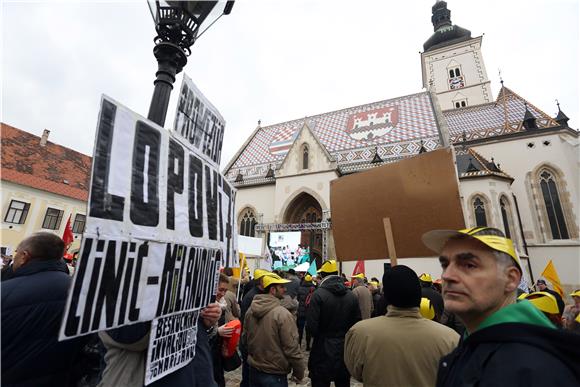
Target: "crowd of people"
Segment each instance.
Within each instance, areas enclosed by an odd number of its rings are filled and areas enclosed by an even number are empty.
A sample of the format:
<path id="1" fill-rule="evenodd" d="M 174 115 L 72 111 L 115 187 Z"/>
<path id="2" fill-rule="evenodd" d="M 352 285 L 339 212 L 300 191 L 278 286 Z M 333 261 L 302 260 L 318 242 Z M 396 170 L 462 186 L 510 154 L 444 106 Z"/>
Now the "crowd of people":
<path id="1" fill-rule="evenodd" d="M 441 279 L 435 281 L 428 272 L 419 275 L 406 265 L 396 265 L 385 272 L 381 281 L 356 272 L 350 279 L 340 273 L 336 260 L 325 260 L 315 276 L 290 270 L 282 272 L 257 269 L 249 281 L 241 283 L 230 268 L 225 268 L 219 278 L 215 302 L 203 309 L 198 323 L 195 358 L 188 365 L 150 384 L 154 386 L 226 386 L 224 373 L 241 367 L 241 387 L 283 387 L 292 381 L 300 385 L 309 379 L 312 387 L 351 386 L 351 377 L 369 386 L 580 386 L 580 289 L 569 294 L 574 303 L 570 305 L 541 278 L 534 289 L 521 290 L 522 266 L 511 241 L 498 229 L 479 227 L 459 231 L 435 230 L 422 235 L 424 244 L 438 255 L 442 270 Z M 100 332 L 96 335 L 58 342 L 57 338 L 70 281 L 69 271 L 63 259 L 64 244 L 59 237 L 48 233 L 38 233 L 20 242 L 12 264 L 2 268 L 2 384 L 8 386 L 143 386 L 147 349 L 151 324 L 147 322 Z"/>

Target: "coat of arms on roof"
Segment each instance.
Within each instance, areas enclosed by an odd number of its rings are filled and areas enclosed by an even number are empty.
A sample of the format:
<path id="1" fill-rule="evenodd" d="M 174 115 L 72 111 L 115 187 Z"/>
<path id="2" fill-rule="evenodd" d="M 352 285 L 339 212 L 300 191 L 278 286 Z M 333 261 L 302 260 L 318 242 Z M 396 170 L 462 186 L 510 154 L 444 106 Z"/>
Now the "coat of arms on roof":
<path id="1" fill-rule="evenodd" d="M 276 155 L 281 155 L 286 154 L 292 145 L 298 133 L 299 126 L 280 127 L 272 139 L 272 141 L 269 146 L 269 150 L 271 154 Z"/>
<path id="2" fill-rule="evenodd" d="M 361 141 L 368 140 L 372 140 L 385 135 L 398 125 L 398 108 L 395 106 L 391 106 L 353 114 L 348 117 L 347 127 L 346 131 L 351 138 Z"/>

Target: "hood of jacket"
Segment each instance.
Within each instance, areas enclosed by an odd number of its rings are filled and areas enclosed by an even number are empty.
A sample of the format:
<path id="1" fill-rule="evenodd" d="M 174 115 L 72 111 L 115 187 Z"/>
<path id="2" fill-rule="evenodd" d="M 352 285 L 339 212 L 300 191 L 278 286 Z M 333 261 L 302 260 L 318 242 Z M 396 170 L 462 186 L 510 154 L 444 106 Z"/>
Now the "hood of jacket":
<path id="1" fill-rule="evenodd" d="M 254 316 L 258 319 L 262 319 L 265 315 L 276 307 L 281 305 L 281 300 L 269 294 L 259 294 L 254 297 L 250 308 Z"/>
<path id="2" fill-rule="evenodd" d="M 344 283 L 344 279 L 340 276 L 336 275 L 332 275 L 327 277 L 321 282 L 320 287 L 325 289 L 336 295 L 342 295 L 347 292 L 347 288 Z"/>
<path id="3" fill-rule="evenodd" d="M 505 323 L 523 323 L 555 329 L 555 327 L 547 317 L 527 300 L 523 300 L 521 301 L 502 308 L 484 320 L 476 330 L 480 330 L 492 326 Z"/>

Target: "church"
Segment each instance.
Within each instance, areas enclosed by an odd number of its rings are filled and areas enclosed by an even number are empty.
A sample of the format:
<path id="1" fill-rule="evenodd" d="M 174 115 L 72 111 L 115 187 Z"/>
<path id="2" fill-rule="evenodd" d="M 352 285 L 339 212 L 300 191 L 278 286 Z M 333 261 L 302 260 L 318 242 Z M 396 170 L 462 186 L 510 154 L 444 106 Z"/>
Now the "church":
<path id="1" fill-rule="evenodd" d="M 330 182 L 335 179 L 436 149 L 449 144 L 454 147 L 461 202 L 466 227 L 489 226 L 501 229 L 512 239 L 526 269 L 525 277 L 529 283 L 537 279 L 548 262 L 552 260 L 566 289 L 580 287 L 580 168 L 579 131 L 568 126 L 568 118 L 558 105 L 558 115 L 552 117 L 503 84 L 497 94 L 493 96 L 481 49 L 483 36 L 472 37 L 470 31 L 452 23 L 450 11 L 443 0 L 432 6 L 433 33 L 423 45 L 421 56 L 423 87 L 425 91 L 266 126 L 260 123 L 225 168 L 224 173 L 237 190 L 236 207 L 239 235 L 262 237 L 266 245 L 270 231 L 301 231 L 301 243 L 308 246 L 318 265 L 326 258 L 335 258 L 330 207 Z M 405 258 L 399 262 L 413 268 L 417 273 L 428 272 L 437 278 L 442 274 L 437 258 Z M 366 261 L 367 277 L 382 277 L 383 261 Z M 355 262 L 343 262 L 341 270 L 349 276 Z"/>

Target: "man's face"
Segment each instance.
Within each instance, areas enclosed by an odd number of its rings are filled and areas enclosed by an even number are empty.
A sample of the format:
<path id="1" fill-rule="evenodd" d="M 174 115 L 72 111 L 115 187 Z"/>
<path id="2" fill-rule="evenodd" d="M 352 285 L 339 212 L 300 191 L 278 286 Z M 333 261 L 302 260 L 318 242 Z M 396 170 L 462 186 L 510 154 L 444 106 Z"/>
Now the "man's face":
<path id="1" fill-rule="evenodd" d="M 539 283 L 537 284 L 539 291 L 545 291 L 546 287 L 547 288 L 546 284 L 542 283 Z"/>
<path id="2" fill-rule="evenodd" d="M 216 301 L 218 301 L 222 299 L 225 295 L 228 289 L 228 284 L 224 282 L 220 282 L 218 286 L 216 297 Z"/>
<path id="3" fill-rule="evenodd" d="M 281 299 L 284 297 L 286 290 L 285 286 L 283 285 L 278 285 L 278 284 L 272 286 L 274 290 L 273 295 L 278 298 Z"/>
<path id="4" fill-rule="evenodd" d="M 502 307 L 517 285 L 514 278 L 509 279 L 502 267 L 498 266 L 496 258 L 492 251 L 477 240 L 467 238 L 448 241 L 441 253 L 440 262 L 443 270 L 442 277 L 442 292 L 446 309 L 456 314 L 467 324 L 471 321 L 478 321 L 490 315 Z"/>
<path id="5" fill-rule="evenodd" d="M 28 250 L 26 249 L 25 245 L 22 241 L 18 246 L 15 253 L 13 261 L 13 270 L 16 270 L 21 267 L 25 265 L 30 259 L 30 254 Z"/>

